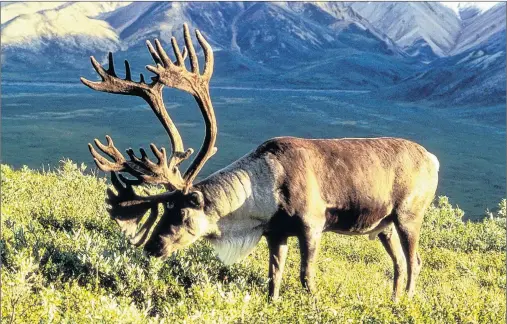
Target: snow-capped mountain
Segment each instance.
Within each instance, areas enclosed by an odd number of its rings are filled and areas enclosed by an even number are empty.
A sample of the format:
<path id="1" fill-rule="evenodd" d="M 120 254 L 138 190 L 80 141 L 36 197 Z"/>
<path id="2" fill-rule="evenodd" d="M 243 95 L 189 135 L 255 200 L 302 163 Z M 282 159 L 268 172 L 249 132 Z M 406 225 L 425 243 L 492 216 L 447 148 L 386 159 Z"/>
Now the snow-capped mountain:
<path id="1" fill-rule="evenodd" d="M 112 50 L 118 49 L 119 39 L 115 30 L 106 22 L 97 18 L 100 14 L 114 10 L 129 3 L 111 2 L 88 2 L 54 3 L 16 3 L 2 7 L 2 36 L 2 46 L 4 51 L 12 48 L 16 51 L 39 53 L 46 51 L 52 47 L 56 50 L 60 50 L 72 52 L 80 51 L 84 48 L 91 50 L 101 50 L 105 48 Z"/>
<path id="2" fill-rule="evenodd" d="M 116 52 L 116 58 L 129 58 L 136 73 L 152 60 L 144 45 L 146 39 L 158 38 L 166 45 L 174 35 L 182 46 L 182 25 L 185 21 L 193 28 L 200 29 L 213 47 L 217 58 L 214 79 L 223 81 L 280 82 L 293 86 L 332 87 L 350 89 L 381 89 L 387 87 L 396 88 L 395 94 L 408 100 L 421 97 L 421 93 L 433 98 L 450 96 L 462 87 L 475 96 L 485 87 L 489 90 L 483 93 L 500 93 L 505 86 L 505 19 L 505 3 L 486 10 L 469 4 L 459 4 L 453 9 L 434 2 L 176 2 L 74 2 L 60 3 L 43 2 L 39 3 L 1 3 L 2 72 L 9 77 L 22 78 L 32 72 L 39 78 L 56 74 L 72 76 L 93 72 L 87 62 L 89 54 L 103 60 L 108 51 Z M 476 81 L 463 81 L 475 77 Z"/>
<path id="3" fill-rule="evenodd" d="M 470 10 L 477 11 L 480 13 L 482 13 L 488 10 L 492 7 L 499 3 L 497 2 L 491 2 L 487 1 L 483 2 L 454 2 L 444 1 L 439 3 L 450 8 L 454 11 L 462 18 L 461 14 L 462 12 Z"/>
<path id="4" fill-rule="evenodd" d="M 343 80 L 349 80 L 345 87 L 355 87 L 359 84 L 368 87 L 377 87 L 384 82 L 390 83 L 407 76 L 406 61 L 399 64 L 404 68 L 394 69 L 389 65 L 378 66 L 378 73 L 372 73 L 376 60 L 381 57 L 401 59 L 404 55 L 392 40 L 347 6 L 341 3 L 295 3 L 285 2 L 263 3 L 134 3 L 104 15 L 103 19 L 118 32 L 127 56 L 132 58 L 132 65 L 144 66 L 150 59 L 142 40 L 157 38 L 167 44 L 173 35 L 183 45 L 181 25 L 187 21 L 192 27 L 199 28 L 207 37 L 214 49 L 217 61 L 215 77 L 232 76 L 253 80 L 277 78 L 291 84 L 309 84 L 304 75 L 300 74 L 298 66 L 302 65 L 306 68 L 318 66 L 324 62 L 330 63 L 323 73 L 317 71 L 312 78 L 313 86 L 318 86 L 318 82 L 330 77 L 336 80 L 336 73 L 340 72 Z M 364 64 L 369 65 L 358 72 Z"/>
<path id="5" fill-rule="evenodd" d="M 147 3 L 135 2 L 130 4 L 120 3 L 67 3 L 52 9 L 35 10 L 30 14 L 20 14 L 2 25 L 2 33 L 5 55 L 17 56 L 38 53 L 65 53 L 88 52 L 127 51 L 144 50 L 144 40 L 157 37 L 167 44 L 173 35 L 181 42 L 181 25 L 187 21 L 193 28 L 198 28 L 205 34 L 216 51 L 230 51 L 261 64 L 292 65 L 299 62 L 323 57 L 327 49 L 346 48 L 362 51 L 378 50 L 387 55 L 402 53 L 394 42 L 349 7 L 339 3 L 286 3 L 282 2 L 242 3 L 165 2 Z M 38 62 L 30 60 L 34 65 Z"/>
<path id="6" fill-rule="evenodd" d="M 342 46 L 337 37 L 350 25 L 354 25 L 377 38 L 393 51 L 397 48 L 391 40 L 346 6 L 340 3 L 287 3 L 283 2 L 263 3 L 199 3 L 179 3 L 161 2 L 159 3 L 134 3 L 106 15 L 105 19 L 119 34 L 125 48 L 134 47 L 144 43 L 140 40 L 158 37 L 163 42 L 169 42 L 172 35 L 181 40 L 181 25 L 186 22 L 199 29 L 207 35 L 210 42 L 216 50 L 232 50 L 260 61 L 269 60 L 297 50 L 299 55 L 315 53 L 317 49 Z M 356 46 L 363 46 L 357 42 Z"/>
<path id="7" fill-rule="evenodd" d="M 168 43 L 171 37 L 175 36 L 179 39 L 181 35 L 181 26 L 186 22 L 191 26 L 198 28 L 211 38 L 212 45 L 220 46 L 223 39 L 230 39 L 230 25 L 234 17 L 242 10 L 245 5 L 244 3 L 213 3 L 191 2 L 186 3 L 180 2 L 135 2 L 130 5 L 109 14 L 105 19 L 110 25 L 118 31 L 119 35 L 127 47 L 138 46 L 141 40 L 158 37 L 162 42 Z M 213 40 L 217 37 L 217 41 Z"/>
<path id="8" fill-rule="evenodd" d="M 454 46 L 461 29 L 461 22 L 459 18 L 453 10 L 438 3 L 432 2 L 353 2 L 349 5 L 362 16 L 387 35 L 398 45 L 412 53 L 418 54 L 413 48 L 425 50 L 424 47 L 429 46 L 433 53 L 441 57 L 445 56 Z"/>
<path id="9" fill-rule="evenodd" d="M 433 99 L 442 100 L 458 105 L 475 103 L 488 104 L 505 102 L 506 94 L 506 77 L 505 73 L 506 63 L 506 35 L 505 16 L 506 8 L 505 3 L 500 3 L 483 13 L 476 16 L 465 25 L 459 37 L 455 48 L 451 51 L 451 55 L 432 62 L 425 71 L 417 73 L 407 79 L 403 83 L 394 87 L 388 95 L 409 100 L 429 100 Z"/>
<path id="10" fill-rule="evenodd" d="M 458 15 L 460 18 L 462 22 L 462 26 L 464 27 L 470 24 L 476 17 L 482 13 L 481 9 L 475 6 L 471 5 L 462 6 L 458 5 L 457 10 Z"/>
<path id="11" fill-rule="evenodd" d="M 456 55 L 487 41 L 491 37 L 498 33 L 500 33 L 506 29 L 505 22 L 505 18 L 506 10 L 505 3 L 500 3 L 482 14 L 478 13 L 472 16 L 466 16 L 465 20 L 465 24 L 458 37 L 455 46 L 450 53 L 452 55 Z M 467 10 L 479 10 L 475 7 L 470 7 L 473 9 L 464 9 Z"/>
<path id="12" fill-rule="evenodd" d="M 23 15 L 28 15 L 33 14 L 39 11 L 56 8 L 60 6 L 65 3 L 59 2 L 22 2 L 10 3 L 2 2 L 0 22 L 3 24 L 18 16 Z"/>

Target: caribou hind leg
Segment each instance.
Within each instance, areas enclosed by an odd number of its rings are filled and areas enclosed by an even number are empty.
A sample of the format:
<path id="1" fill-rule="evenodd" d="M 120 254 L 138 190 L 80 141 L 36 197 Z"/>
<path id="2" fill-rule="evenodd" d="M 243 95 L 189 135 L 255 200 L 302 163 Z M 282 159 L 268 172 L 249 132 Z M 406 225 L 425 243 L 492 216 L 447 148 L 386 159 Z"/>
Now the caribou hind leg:
<path id="1" fill-rule="evenodd" d="M 408 213 L 398 214 L 398 221 L 395 223 L 397 231 L 407 262 L 407 269 L 408 277 L 406 289 L 409 298 L 414 295 L 415 291 L 416 280 L 422 265 L 421 259 L 417 251 L 418 247 L 420 229 L 422 224 L 423 212 L 421 212 L 414 214 L 406 212 Z"/>
<path id="2" fill-rule="evenodd" d="M 405 256 L 402 248 L 398 234 L 394 226 L 390 226 L 382 232 L 378 234 L 380 240 L 393 262 L 394 268 L 394 275 L 393 292 L 392 297 L 394 301 L 397 301 L 401 295 L 403 282 L 405 281 L 407 272 Z"/>
<path id="3" fill-rule="evenodd" d="M 288 250 L 287 241 L 287 237 L 283 236 L 278 236 L 274 235 L 272 236 L 268 236 L 267 239 L 269 250 L 270 259 L 269 260 L 269 297 L 272 301 L 278 299 L 280 287 L 281 285 L 283 272 Z"/>

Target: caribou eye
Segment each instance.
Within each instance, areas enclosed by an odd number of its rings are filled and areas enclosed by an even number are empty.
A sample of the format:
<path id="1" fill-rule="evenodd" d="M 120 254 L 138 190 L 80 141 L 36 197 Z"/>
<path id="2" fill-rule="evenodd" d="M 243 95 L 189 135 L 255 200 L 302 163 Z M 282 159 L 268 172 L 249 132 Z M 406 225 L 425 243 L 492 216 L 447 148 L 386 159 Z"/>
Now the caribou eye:
<path id="1" fill-rule="evenodd" d="M 202 208 L 204 204 L 202 194 L 199 192 L 192 192 L 189 196 L 189 201 L 192 206 L 198 208 Z"/>

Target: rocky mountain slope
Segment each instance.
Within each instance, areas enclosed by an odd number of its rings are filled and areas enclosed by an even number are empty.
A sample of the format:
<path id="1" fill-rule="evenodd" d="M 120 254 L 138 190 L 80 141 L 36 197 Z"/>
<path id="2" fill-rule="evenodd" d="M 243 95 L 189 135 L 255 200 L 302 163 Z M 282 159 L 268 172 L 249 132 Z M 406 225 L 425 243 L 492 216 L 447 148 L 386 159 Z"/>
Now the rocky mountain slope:
<path id="1" fill-rule="evenodd" d="M 469 5 L 460 7 L 455 11 L 439 3 L 411 2 L 382 3 L 378 2 L 231 2 L 147 2 L 10 3 L 2 5 L 2 70 L 7 79 L 24 79 L 35 73 L 36 78 L 71 78 L 80 73 L 91 73 L 87 57 L 92 54 L 103 60 L 108 51 L 116 52 L 118 58 L 129 58 L 135 70 L 139 71 L 151 61 L 143 43 L 147 39 L 159 38 L 165 45 L 175 35 L 182 44 L 181 27 L 184 22 L 204 33 L 213 47 L 217 57 L 216 78 L 217 82 L 231 83 L 239 80 L 269 84 L 274 82 L 297 86 L 355 89 L 388 89 L 395 88 L 396 95 L 407 100 L 454 96 L 448 92 L 461 93 L 458 102 L 482 94 L 505 93 L 505 4 L 499 4 L 488 10 L 483 11 Z"/>

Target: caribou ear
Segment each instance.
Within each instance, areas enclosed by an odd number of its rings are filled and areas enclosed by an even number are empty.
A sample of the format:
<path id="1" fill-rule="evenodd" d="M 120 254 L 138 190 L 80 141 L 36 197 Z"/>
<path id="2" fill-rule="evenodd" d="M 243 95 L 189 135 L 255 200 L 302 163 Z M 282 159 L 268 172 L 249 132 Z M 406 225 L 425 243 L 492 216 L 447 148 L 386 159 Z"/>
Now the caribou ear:
<path id="1" fill-rule="evenodd" d="M 203 208 L 204 206 L 204 201 L 202 193 L 198 191 L 194 191 L 189 194 L 189 202 L 192 207 L 199 208 Z"/>

